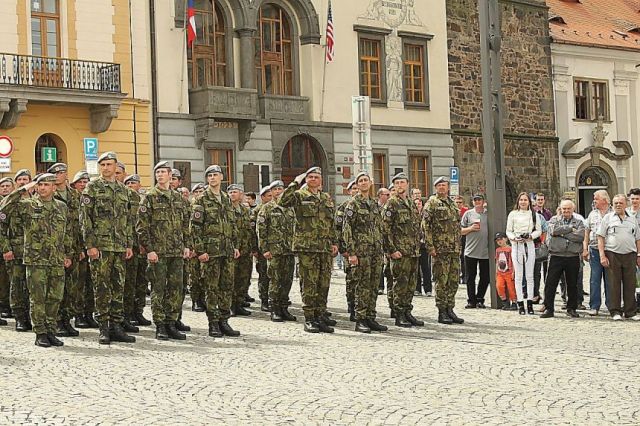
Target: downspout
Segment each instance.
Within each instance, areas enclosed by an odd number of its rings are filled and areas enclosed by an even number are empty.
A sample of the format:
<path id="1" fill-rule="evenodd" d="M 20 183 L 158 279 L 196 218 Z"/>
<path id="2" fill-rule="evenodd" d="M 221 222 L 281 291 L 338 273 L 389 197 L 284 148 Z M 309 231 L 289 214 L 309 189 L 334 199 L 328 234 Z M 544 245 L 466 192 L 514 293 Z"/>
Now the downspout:
<path id="1" fill-rule="evenodd" d="M 155 9 L 155 0 L 149 0 L 150 22 L 150 40 L 151 62 L 151 76 L 152 98 L 152 124 L 153 146 L 153 164 L 159 160 L 159 147 L 158 124 L 158 97 L 157 74 L 157 55 L 156 32 Z"/>
<path id="2" fill-rule="evenodd" d="M 133 104 L 133 134 L 134 156 L 134 171 L 137 175 L 138 171 L 138 158 L 137 135 L 137 115 L 136 108 L 135 81 L 134 63 L 133 42 L 133 28 L 132 17 L 131 0 L 129 0 L 129 22 L 130 26 L 129 30 L 130 34 L 130 51 L 131 73 L 132 96 Z"/>

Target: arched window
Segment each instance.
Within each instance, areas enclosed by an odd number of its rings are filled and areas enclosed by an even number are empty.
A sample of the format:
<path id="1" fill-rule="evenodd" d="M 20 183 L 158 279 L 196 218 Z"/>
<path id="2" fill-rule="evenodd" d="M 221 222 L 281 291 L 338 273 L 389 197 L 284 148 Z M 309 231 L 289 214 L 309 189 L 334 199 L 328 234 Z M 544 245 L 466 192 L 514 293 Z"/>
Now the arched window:
<path id="1" fill-rule="evenodd" d="M 224 86 L 228 84 L 226 77 L 227 63 L 225 24 L 221 8 L 212 0 L 197 0 L 194 2 L 197 37 L 192 46 L 187 53 L 190 88 L 212 86 Z"/>
<path id="2" fill-rule="evenodd" d="M 47 133 L 39 137 L 36 144 L 35 155 L 36 173 L 43 173 L 56 162 L 62 162 L 66 163 L 66 147 L 63 141 L 57 136 L 53 134 Z"/>
<path id="3" fill-rule="evenodd" d="M 256 40 L 256 68 L 257 86 L 260 94 L 295 95 L 292 33 L 291 22 L 286 12 L 281 8 L 273 4 L 265 4 L 260 9 L 258 20 L 258 30 Z"/>

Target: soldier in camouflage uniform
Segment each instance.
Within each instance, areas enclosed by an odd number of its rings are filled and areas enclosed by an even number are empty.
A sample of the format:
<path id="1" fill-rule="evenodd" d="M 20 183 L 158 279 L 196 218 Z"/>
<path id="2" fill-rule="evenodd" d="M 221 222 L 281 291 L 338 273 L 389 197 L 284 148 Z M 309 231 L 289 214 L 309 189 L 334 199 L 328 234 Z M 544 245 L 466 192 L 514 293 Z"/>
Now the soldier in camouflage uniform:
<path id="1" fill-rule="evenodd" d="M 400 327 L 423 326 L 424 322 L 415 318 L 412 314 L 412 302 L 415 286 L 420 244 L 420 218 L 415 205 L 408 195 L 408 177 L 403 173 L 399 173 L 392 178 L 396 193 L 387 202 L 383 209 L 384 234 L 384 249 L 390 260 L 393 283 L 393 313 L 395 317 L 395 324 Z"/>
<path id="2" fill-rule="evenodd" d="M 222 169 L 217 165 L 211 165 L 205 171 L 208 187 L 204 194 L 194 201 L 191 219 L 191 232 L 194 242 L 194 248 L 201 264 L 202 275 L 205 286 L 205 296 L 206 312 L 209 324 L 209 336 L 214 337 L 228 336 L 235 337 L 241 335 L 229 325 L 228 320 L 230 313 L 233 289 L 234 259 L 239 258 L 240 253 L 237 247 L 237 232 L 234 225 L 234 214 L 228 195 L 221 190 L 221 185 L 223 177 Z"/>
<path id="3" fill-rule="evenodd" d="M 151 282 L 151 304 L 153 321 L 156 326 L 156 338 L 160 340 L 176 339 L 185 340 L 187 336 L 175 327 L 182 308 L 183 292 L 183 269 L 184 259 L 189 259 L 191 243 L 189 233 L 183 231 L 188 229 L 190 213 L 177 191 L 170 189 L 171 167 L 167 161 L 161 161 L 153 168 L 157 184 L 149 190 L 140 204 L 136 226 L 139 242 L 146 254 L 148 262 L 148 275 Z"/>
<path id="4" fill-rule="evenodd" d="M 261 203 L 251 211 L 251 224 L 253 231 L 254 240 L 253 242 L 256 252 L 256 270 L 259 276 L 258 281 L 259 296 L 261 300 L 261 311 L 269 312 L 269 305 L 268 296 L 270 280 L 268 273 L 268 262 L 258 248 L 258 244 L 256 227 L 258 214 L 263 207 L 271 201 L 273 197 L 270 185 L 264 187 L 260 192 Z"/>
<path id="5" fill-rule="evenodd" d="M 269 300 L 272 322 L 295 321 L 298 319 L 288 311 L 289 295 L 292 285 L 295 266 L 295 259 L 292 249 L 292 239 L 294 230 L 295 216 L 293 209 L 280 206 L 278 202 L 284 190 L 284 182 L 277 180 L 270 185 L 272 191 L 273 199 L 262 208 L 257 219 L 257 228 L 259 248 L 268 262 L 268 271 L 270 279 L 269 290 Z"/>
<path id="6" fill-rule="evenodd" d="M 127 189 L 115 179 L 117 157 L 114 152 L 106 152 L 99 157 L 98 161 L 100 176 L 88 184 L 81 198 L 80 220 L 85 244 L 90 261 L 90 271 L 94 287 L 96 318 L 100 325 L 99 344 L 110 344 L 111 340 L 131 343 L 135 342 L 135 337 L 127 335 L 122 326 L 124 317 L 123 296 L 125 273 L 124 261 L 133 257 L 132 247 L 133 243 L 130 210 L 130 201 Z"/>
<path id="7" fill-rule="evenodd" d="M 10 278 L 9 273 L 10 267 L 4 259 L 0 259 L 0 325 L 7 325 L 7 322 L 2 318 L 12 318 L 13 316 L 10 306 Z M 2 199 L 14 190 L 14 182 L 9 176 L 4 178 L 0 179 L 0 200 Z"/>
<path id="8" fill-rule="evenodd" d="M 178 193 L 183 203 L 183 207 L 189 211 L 191 208 L 188 198 L 188 189 L 182 187 L 183 179 L 180 171 L 175 168 L 171 168 L 171 175 L 170 188 Z M 183 262 L 183 282 L 181 306 L 183 305 L 188 287 L 188 282 L 189 266 L 188 262 Z M 190 327 L 182 322 L 182 309 L 180 309 L 179 316 L 175 327 L 180 331 L 184 332 L 187 331 L 191 331 Z M 189 229 L 184 229 L 182 232 L 189 233 Z M 185 189 L 186 190 L 187 196 L 182 195 Z"/>
<path id="9" fill-rule="evenodd" d="M 296 216 L 292 246 L 292 250 L 298 255 L 299 263 L 299 269 L 302 291 L 303 308 L 305 316 L 305 331 L 312 333 L 324 332 L 331 333 L 335 330 L 329 325 L 335 325 L 335 321 L 330 319 L 327 314 L 326 307 L 330 284 L 333 261 L 338 252 L 338 243 L 334 225 L 335 209 L 334 203 L 329 194 L 322 192 L 322 173 L 320 167 L 313 167 L 306 172 L 296 177 L 288 187 L 278 201 L 279 206 L 293 208 Z M 300 188 L 303 180 L 307 183 L 305 188 Z"/>
<path id="10" fill-rule="evenodd" d="M 199 312 L 205 312 L 204 297 L 204 284 L 202 278 L 200 264 L 199 260 L 195 256 L 195 251 L 193 251 L 191 257 L 188 262 L 189 266 L 189 290 L 192 301 L 192 311 Z M 206 187 L 203 183 L 198 183 L 192 187 L 192 192 L 190 204 L 190 212 L 196 199 L 198 199 L 204 192 Z"/>
<path id="11" fill-rule="evenodd" d="M 348 182 L 347 189 L 350 194 L 350 198 L 343 202 L 336 208 L 335 225 L 338 238 L 338 243 L 339 251 L 344 259 L 343 264 L 343 269 L 345 273 L 347 308 L 348 313 L 350 313 L 350 321 L 354 322 L 356 321 L 355 310 L 355 281 L 353 277 L 353 269 L 347 260 L 349 255 L 346 251 L 344 240 L 342 235 L 342 231 L 344 220 L 344 212 L 347 204 L 358 192 L 355 180 Z"/>
<path id="12" fill-rule="evenodd" d="M 54 199 L 56 175 L 45 173 L 38 177 L 37 181 L 29 183 L 14 191 L 0 203 L 0 214 L 11 215 L 12 211 L 19 212 L 23 226 L 24 242 L 24 254 L 23 261 L 26 266 L 26 276 L 30 299 L 30 315 L 36 337 L 35 344 L 42 347 L 62 346 L 63 342 L 55 337 L 59 306 L 63 297 L 64 289 L 64 269 L 71 266 L 71 255 L 72 247 L 71 234 L 65 231 L 70 219 L 67 207 L 64 202 Z M 37 184 L 38 197 L 23 197 L 24 193 Z M 18 210 L 18 204 L 22 207 Z"/>
<path id="13" fill-rule="evenodd" d="M 256 252 L 253 246 L 253 231 L 251 226 L 250 213 L 249 208 L 241 204 L 244 198 L 244 188 L 240 185 L 236 184 L 228 185 L 227 192 L 231 200 L 234 216 L 235 226 L 237 233 L 237 247 L 241 255 L 234 262 L 234 279 L 232 307 L 232 316 L 247 316 L 252 313 L 244 308 L 245 299 L 250 283 L 253 261 L 252 252 Z"/>
<path id="14" fill-rule="evenodd" d="M 29 316 L 29 294 L 26 279 L 26 268 L 23 263 L 24 239 L 22 218 L 24 214 L 23 210 L 27 208 L 26 204 L 18 203 L 10 214 L 0 214 L 0 227 L 3 258 L 10 272 L 10 298 L 11 310 L 16 319 L 15 327 L 16 331 L 23 332 L 30 331 L 32 327 Z M 14 177 L 18 189 L 31 182 L 31 172 L 26 169 L 20 169 Z M 26 199 L 31 197 L 30 191 L 21 191 L 22 197 Z"/>
<path id="15" fill-rule="evenodd" d="M 133 248 L 134 256 L 126 262 L 126 272 L 124 296 L 124 303 L 125 315 L 132 325 L 147 326 L 151 325 L 151 321 L 144 317 L 144 309 L 146 305 L 146 292 L 148 287 L 147 270 L 147 257 L 143 247 L 139 244 L 137 232 L 133 234 Z M 137 222 L 138 216 L 138 211 L 142 197 L 139 191 L 141 187 L 141 178 L 137 173 L 126 177 L 123 182 L 128 189 L 131 200 L 130 212 L 132 219 Z"/>
<path id="16" fill-rule="evenodd" d="M 429 198 L 423 210 L 422 227 L 425 237 L 425 246 L 432 259 L 432 273 L 435 283 L 435 291 L 436 305 L 439 311 L 438 322 L 445 324 L 461 324 L 465 321 L 458 317 L 453 311 L 460 273 L 459 255 L 460 251 L 460 217 L 458 208 L 448 195 L 449 189 L 449 182 L 447 177 L 440 177 L 434 183 L 436 194 Z"/>
<path id="17" fill-rule="evenodd" d="M 360 172 L 356 177 L 355 182 L 359 193 L 349 200 L 345 208 L 342 234 L 355 286 L 355 299 L 356 331 L 366 333 L 373 331 L 387 331 L 387 327 L 379 324 L 376 320 L 376 314 L 377 290 L 383 263 L 382 220 L 381 212 L 376 200 L 371 197 L 371 191 L 372 181 L 367 172 Z"/>
<path id="18" fill-rule="evenodd" d="M 78 336 L 79 332 L 71 326 L 70 320 L 77 315 L 79 315 L 78 306 L 82 298 L 82 291 L 78 279 L 78 264 L 82 250 L 82 243 L 79 226 L 79 217 L 80 197 L 78 193 L 70 188 L 67 182 L 68 176 L 68 169 L 66 164 L 62 163 L 55 163 L 47 169 L 47 173 L 55 174 L 56 178 L 56 190 L 54 194 L 54 198 L 65 203 L 69 212 L 70 221 L 67 225 L 66 231 L 70 236 L 72 243 L 72 249 L 71 256 L 72 262 L 71 266 L 65 269 L 64 295 L 58 313 L 58 319 L 57 324 L 58 330 L 56 335 L 60 337 Z"/>

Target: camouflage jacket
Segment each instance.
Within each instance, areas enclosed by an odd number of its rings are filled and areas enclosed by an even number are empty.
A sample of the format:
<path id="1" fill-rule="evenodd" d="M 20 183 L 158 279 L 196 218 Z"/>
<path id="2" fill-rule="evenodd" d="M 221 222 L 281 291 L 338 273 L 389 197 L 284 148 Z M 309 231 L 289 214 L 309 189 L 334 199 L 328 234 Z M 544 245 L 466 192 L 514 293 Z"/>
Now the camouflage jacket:
<path id="1" fill-rule="evenodd" d="M 130 210 L 130 201 L 127 189 L 124 185 L 118 182 L 110 182 L 100 177 L 87 185 L 81 197 L 80 222 L 86 249 L 95 248 L 100 250 L 114 252 L 125 252 L 127 248 L 133 248 L 133 240 Z"/>
<path id="2" fill-rule="evenodd" d="M 182 257 L 184 249 L 192 246 L 188 232 L 190 212 L 186 206 L 180 194 L 171 190 L 162 190 L 156 186 L 150 189 L 143 198 L 138 209 L 137 218 L 135 227 L 139 243 L 147 253 L 154 252 L 160 256 L 167 257 Z"/>
<path id="3" fill-rule="evenodd" d="M 335 207 L 330 195 L 324 192 L 312 193 L 307 188 L 299 189 L 296 182 L 292 182 L 284 192 L 278 202 L 280 206 L 293 208 L 296 218 L 293 237 L 292 248 L 293 252 L 332 252 L 332 245 L 338 245 L 338 237 L 334 225 Z"/>
<path id="4" fill-rule="evenodd" d="M 387 202 L 383 208 L 383 221 L 384 225 L 383 232 L 384 249 L 386 254 L 391 254 L 398 251 L 404 256 L 413 257 L 418 257 L 420 248 L 420 218 L 415 205 L 409 197 L 404 199 L 397 196 L 392 196 Z"/>
<path id="5" fill-rule="evenodd" d="M 18 189 L 3 199 L 0 205 L 0 215 L 19 215 L 23 226 L 24 243 L 23 264 L 28 265 L 55 266 L 63 266 L 65 257 L 71 259 L 73 250 L 71 234 L 66 231 L 67 224 L 70 220 L 67 207 L 64 202 L 55 199 L 44 201 L 38 197 L 22 198 L 24 190 Z"/>
<path id="6" fill-rule="evenodd" d="M 234 225 L 235 221 L 234 215 L 231 203 L 227 194 L 223 192 L 220 193 L 220 202 L 210 189 L 212 188 L 207 188 L 203 195 L 195 200 L 191 216 L 191 234 L 193 237 L 195 252 L 199 255 L 206 253 L 211 257 L 224 257 L 233 255 L 233 251 L 237 246 L 237 232 Z"/>
<path id="7" fill-rule="evenodd" d="M 263 258 L 262 253 L 259 248 L 259 244 L 257 230 L 257 219 L 259 214 L 262 209 L 266 204 L 259 204 L 250 210 L 250 216 L 251 238 L 251 247 L 252 251 L 258 253 L 258 258 Z"/>
<path id="8" fill-rule="evenodd" d="M 280 206 L 276 200 L 272 200 L 263 207 L 258 215 L 257 222 L 257 229 L 259 248 L 262 253 L 270 252 L 273 256 L 288 255 L 292 254 L 292 239 L 294 231 L 295 219 L 295 214 L 293 209 Z"/>
<path id="9" fill-rule="evenodd" d="M 24 227 L 23 218 L 28 205 L 21 203 L 16 203 L 9 211 L 0 213 L 0 247 L 3 253 L 7 253 L 11 251 L 16 259 L 22 259 L 24 251 Z M 29 198 L 33 197 L 30 194 L 25 197 L 23 192 L 23 198 Z"/>
<path id="10" fill-rule="evenodd" d="M 132 228 L 132 236 L 133 246 L 134 253 L 138 253 L 140 244 L 139 241 L 139 237 L 136 231 L 136 226 L 138 218 L 138 212 L 141 202 L 142 198 L 140 194 L 132 189 L 127 187 L 128 192 L 130 201 L 130 206 L 129 210 L 130 220 Z"/>
<path id="11" fill-rule="evenodd" d="M 433 195 L 428 200 L 423 209 L 422 226 L 424 234 L 425 245 L 428 252 L 434 250 L 438 253 L 453 254 L 460 253 L 461 248 L 460 243 L 461 232 L 460 227 L 460 216 L 459 211 L 454 202 L 448 197 L 443 198 Z"/>
<path id="12" fill-rule="evenodd" d="M 345 250 L 349 255 L 364 256 L 383 255 L 382 227 L 382 217 L 376 200 L 359 194 L 347 202 L 344 212 L 344 219 L 342 231 L 343 240 L 345 245 Z"/>
<path id="13" fill-rule="evenodd" d="M 343 231 L 344 218 L 345 210 L 347 203 L 351 200 L 347 200 L 342 203 L 336 208 L 334 222 L 335 229 L 338 240 L 338 244 L 339 252 L 343 254 L 346 252 L 345 243 L 342 233 Z"/>
<path id="14" fill-rule="evenodd" d="M 73 255 L 79 254 L 83 249 L 83 243 L 82 234 L 80 228 L 80 194 L 67 185 L 64 191 L 58 190 L 54 193 L 54 198 L 65 203 L 69 212 L 69 222 L 67 226 L 66 232 L 70 234 L 73 242 Z"/>
<path id="15" fill-rule="evenodd" d="M 234 217 L 234 225 L 237 231 L 237 247 L 240 252 L 241 256 L 250 255 L 253 247 L 253 231 L 251 225 L 250 212 L 248 208 L 240 204 L 237 206 L 232 206 Z"/>

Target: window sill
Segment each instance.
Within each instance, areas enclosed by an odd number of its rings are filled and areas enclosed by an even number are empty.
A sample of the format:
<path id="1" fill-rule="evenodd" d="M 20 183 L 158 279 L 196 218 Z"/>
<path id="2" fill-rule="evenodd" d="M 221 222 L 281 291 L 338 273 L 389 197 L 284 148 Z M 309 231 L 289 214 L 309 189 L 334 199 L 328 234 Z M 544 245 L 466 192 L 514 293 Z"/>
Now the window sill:
<path id="1" fill-rule="evenodd" d="M 405 110 L 425 110 L 430 111 L 430 104 L 420 103 L 405 102 L 404 104 Z"/>
<path id="2" fill-rule="evenodd" d="M 574 122 L 587 123 L 596 123 L 599 121 L 596 119 L 582 119 L 574 118 L 572 119 Z M 613 122 L 612 120 L 608 119 L 607 120 L 603 120 L 603 123 L 608 124 L 612 124 Z"/>
<path id="3" fill-rule="evenodd" d="M 370 101 L 370 105 L 373 107 L 383 108 L 387 108 L 388 105 L 386 100 L 377 100 L 371 99 Z"/>

